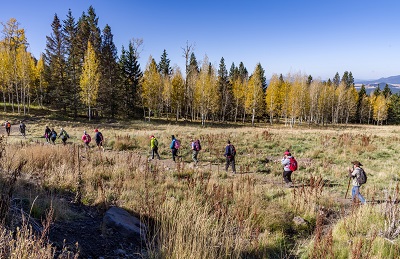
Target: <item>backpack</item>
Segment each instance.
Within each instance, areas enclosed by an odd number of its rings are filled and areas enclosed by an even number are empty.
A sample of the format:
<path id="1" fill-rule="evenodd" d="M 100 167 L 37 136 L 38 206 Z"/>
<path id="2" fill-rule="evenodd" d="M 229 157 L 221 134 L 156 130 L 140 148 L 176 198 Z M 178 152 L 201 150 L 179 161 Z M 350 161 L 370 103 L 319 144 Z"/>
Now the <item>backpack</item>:
<path id="1" fill-rule="evenodd" d="M 179 149 L 180 147 L 180 141 L 177 139 L 175 139 L 174 147 L 175 149 Z"/>
<path id="2" fill-rule="evenodd" d="M 229 150 L 229 155 L 231 156 L 235 156 L 236 154 L 236 150 L 234 146 L 234 145 L 231 144 Z"/>
<path id="3" fill-rule="evenodd" d="M 196 140 L 194 143 L 194 150 L 196 151 L 200 151 L 201 149 L 201 145 L 199 140 Z"/>
<path id="4" fill-rule="evenodd" d="M 99 142 L 102 141 L 103 137 L 101 132 L 96 132 L 95 139 L 98 143 Z"/>
<path id="5" fill-rule="evenodd" d="M 154 139 L 154 143 L 153 141 L 155 147 L 158 147 L 158 141 L 155 137 Z"/>
<path id="6" fill-rule="evenodd" d="M 360 169 L 360 174 L 357 175 L 357 182 L 361 185 L 366 183 L 367 181 L 367 176 L 364 170 L 365 169 L 360 168 L 361 170 Z"/>
<path id="7" fill-rule="evenodd" d="M 295 158 L 293 157 L 294 156 L 290 157 L 289 168 L 291 172 L 292 170 L 292 172 L 297 170 L 298 168 L 298 164 Z"/>
<path id="8" fill-rule="evenodd" d="M 11 126 L 10 122 L 7 122 L 6 127 L 7 128 L 11 128 Z"/>
<path id="9" fill-rule="evenodd" d="M 91 141 L 91 137 L 88 133 L 86 136 L 86 143 L 90 143 Z"/>

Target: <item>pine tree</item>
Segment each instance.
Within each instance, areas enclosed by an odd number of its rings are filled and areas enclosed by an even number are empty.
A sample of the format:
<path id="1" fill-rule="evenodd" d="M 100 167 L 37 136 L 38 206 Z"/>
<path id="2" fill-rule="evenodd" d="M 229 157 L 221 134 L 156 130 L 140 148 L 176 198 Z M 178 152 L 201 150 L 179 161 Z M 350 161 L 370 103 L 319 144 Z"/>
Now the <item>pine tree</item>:
<path id="1" fill-rule="evenodd" d="M 49 82 L 49 88 L 48 88 L 50 100 L 48 100 L 48 103 L 53 104 L 58 108 L 62 108 L 66 114 L 67 110 L 67 106 L 69 105 L 69 98 L 71 94 L 70 90 L 71 90 L 67 83 L 66 72 L 66 62 L 65 58 L 67 54 L 66 50 L 64 34 L 62 32 L 62 27 L 59 19 L 57 15 L 55 15 L 51 26 L 52 27 L 52 31 L 51 35 L 46 37 L 47 38 L 45 60 L 46 65 L 48 68 L 48 73 L 46 73 L 46 81 Z"/>
<path id="2" fill-rule="evenodd" d="M 128 46 L 128 50 L 125 50 L 122 46 L 122 52 L 120 57 L 119 64 L 121 72 L 121 83 L 123 88 L 124 94 L 123 104 L 124 104 L 127 117 L 132 118 L 134 117 L 136 104 L 140 98 L 136 98 L 139 96 L 140 82 L 143 75 L 138 61 L 139 55 L 137 49 L 140 46 L 135 46 L 134 41 L 130 41 Z"/>
<path id="3" fill-rule="evenodd" d="M 232 86 L 229 81 L 228 75 L 223 56 L 220 61 L 220 63 L 218 71 L 218 86 L 221 98 L 221 112 L 220 116 L 223 122 L 224 121 L 225 121 L 228 112 L 232 110 L 233 103 L 233 99 Z"/>
<path id="4" fill-rule="evenodd" d="M 162 76 L 165 77 L 170 76 L 172 72 L 172 68 L 170 66 L 170 61 L 167 57 L 168 55 L 165 49 L 164 48 L 163 53 L 161 56 L 160 62 L 158 66 L 158 69 Z"/>
<path id="5" fill-rule="evenodd" d="M 340 77 L 338 72 L 337 72 L 334 77 L 332 81 L 332 82 L 334 86 L 334 87 L 338 87 L 340 83 Z"/>
<path id="6" fill-rule="evenodd" d="M 118 109 L 121 102 L 122 96 L 122 92 L 121 87 L 119 83 L 119 69 L 117 61 L 118 57 L 116 48 L 113 41 L 113 35 L 111 31 L 111 27 L 107 24 L 103 30 L 103 40 L 101 48 L 100 62 L 101 66 L 100 67 L 101 79 L 99 88 L 98 103 L 105 115 L 110 117 L 114 119 L 117 114 Z"/>
<path id="7" fill-rule="evenodd" d="M 389 98 L 392 94 L 391 90 L 388 85 L 389 84 L 386 84 L 382 92 L 382 93 L 385 98 Z"/>
<path id="8" fill-rule="evenodd" d="M 88 45 L 84 61 L 82 73 L 80 79 L 80 86 L 82 90 L 80 94 L 81 94 L 81 99 L 84 104 L 88 107 L 88 116 L 90 122 L 92 114 L 91 108 L 95 106 L 97 101 L 98 96 L 98 92 L 100 81 L 100 62 L 89 40 Z"/>
<path id="9" fill-rule="evenodd" d="M 78 28 L 72 13 L 70 8 L 67 15 L 67 19 L 63 21 L 63 36 L 65 40 L 65 46 L 67 58 L 66 63 L 66 71 L 67 83 L 71 93 L 67 96 L 71 110 L 73 111 L 74 117 L 78 117 L 78 110 L 81 104 L 80 101 L 80 91 L 79 80 L 82 68 L 80 58 L 80 53 L 77 34 L 78 32 Z"/>

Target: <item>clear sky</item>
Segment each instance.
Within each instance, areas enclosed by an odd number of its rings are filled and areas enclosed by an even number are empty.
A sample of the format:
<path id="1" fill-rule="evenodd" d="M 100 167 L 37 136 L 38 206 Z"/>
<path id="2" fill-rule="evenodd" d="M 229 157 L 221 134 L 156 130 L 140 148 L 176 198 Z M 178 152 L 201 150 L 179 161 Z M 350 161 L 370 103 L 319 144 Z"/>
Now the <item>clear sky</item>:
<path id="1" fill-rule="evenodd" d="M 194 52 L 199 62 L 207 55 L 211 63 L 218 66 L 223 56 L 228 71 L 233 61 L 237 66 L 242 61 L 251 74 L 259 61 L 263 67 L 268 80 L 272 74 L 303 73 L 321 79 L 332 78 L 337 71 L 342 76 L 344 71 L 351 71 L 355 79 L 376 79 L 400 74 L 400 0 L 314 0 L 310 1 L 292 0 L 266 0 L 230 1 L 208 0 L 196 1 L 106 0 L 21 0 L 17 1 L 2 1 L 0 11 L 0 22 L 6 23 L 13 16 L 25 30 L 30 50 L 37 59 L 45 49 L 46 38 L 51 32 L 51 24 L 56 13 L 63 21 L 70 8 L 76 20 L 92 5 L 99 19 L 99 26 L 102 31 L 106 23 L 110 25 L 119 54 L 123 44 L 126 48 L 131 38 L 142 38 L 144 43 L 140 61 L 143 71 L 150 55 L 158 62 L 165 48 L 172 65 L 176 64 L 184 71 L 183 49 L 187 42 L 195 46 Z"/>

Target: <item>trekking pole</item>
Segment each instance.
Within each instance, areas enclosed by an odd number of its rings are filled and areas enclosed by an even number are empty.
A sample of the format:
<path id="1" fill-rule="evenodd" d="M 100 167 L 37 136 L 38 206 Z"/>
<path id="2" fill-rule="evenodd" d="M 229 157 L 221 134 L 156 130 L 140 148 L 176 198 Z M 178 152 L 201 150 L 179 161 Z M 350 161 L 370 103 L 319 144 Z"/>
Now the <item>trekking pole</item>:
<path id="1" fill-rule="evenodd" d="M 351 179 L 349 176 L 349 180 L 347 190 L 345 196 L 345 200 L 347 197 L 347 195 L 349 190 Z"/>

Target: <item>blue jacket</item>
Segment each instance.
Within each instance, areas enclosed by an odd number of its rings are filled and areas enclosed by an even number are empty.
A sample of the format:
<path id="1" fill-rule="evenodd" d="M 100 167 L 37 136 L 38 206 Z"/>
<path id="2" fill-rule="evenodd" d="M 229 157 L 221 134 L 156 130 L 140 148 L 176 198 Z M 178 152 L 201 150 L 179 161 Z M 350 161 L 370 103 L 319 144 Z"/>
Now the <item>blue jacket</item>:
<path id="1" fill-rule="evenodd" d="M 173 139 L 170 146 L 170 149 L 175 149 L 175 143 L 176 139 Z"/>

